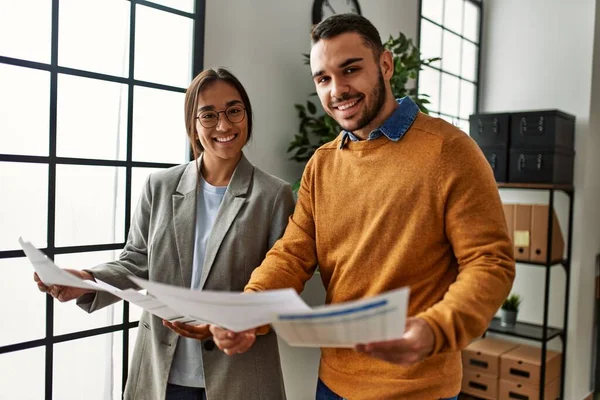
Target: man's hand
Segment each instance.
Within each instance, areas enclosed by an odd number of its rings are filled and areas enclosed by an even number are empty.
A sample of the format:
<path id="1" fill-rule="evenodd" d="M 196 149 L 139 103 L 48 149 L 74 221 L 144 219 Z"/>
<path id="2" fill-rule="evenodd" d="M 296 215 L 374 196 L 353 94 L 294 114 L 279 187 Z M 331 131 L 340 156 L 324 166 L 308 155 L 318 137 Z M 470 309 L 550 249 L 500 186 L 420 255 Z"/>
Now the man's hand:
<path id="1" fill-rule="evenodd" d="M 180 335 L 189 338 L 199 340 L 204 340 L 212 335 L 209 329 L 209 324 L 194 325 L 177 322 L 170 322 L 166 320 L 163 320 L 163 325 Z"/>
<path id="2" fill-rule="evenodd" d="M 53 285 L 47 286 L 42 282 L 37 273 L 34 273 L 34 279 L 40 291 L 50 294 L 61 302 L 66 302 L 80 297 L 85 294 L 94 292 L 94 290 L 58 285 Z M 94 277 L 89 272 L 70 269 L 64 269 L 64 270 L 81 279 L 95 281 Z"/>
<path id="3" fill-rule="evenodd" d="M 246 352 L 254 343 L 256 339 L 256 328 L 247 330 L 242 332 L 232 332 L 223 328 L 214 325 L 210 325 L 210 331 L 213 335 L 213 339 L 218 348 L 228 355 L 240 354 Z"/>
<path id="4" fill-rule="evenodd" d="M 425 359 L 433 351 L 435 343 L 435 336 L 433 330 L 426 321 L 420 318 L 408 318 L 406 322 L 406 328 L 403 336 L 401 339 L 365 344 L 360 344 L 355 347 L 356 351 L 393 363 L 408 366 L 415 364 Z"/>

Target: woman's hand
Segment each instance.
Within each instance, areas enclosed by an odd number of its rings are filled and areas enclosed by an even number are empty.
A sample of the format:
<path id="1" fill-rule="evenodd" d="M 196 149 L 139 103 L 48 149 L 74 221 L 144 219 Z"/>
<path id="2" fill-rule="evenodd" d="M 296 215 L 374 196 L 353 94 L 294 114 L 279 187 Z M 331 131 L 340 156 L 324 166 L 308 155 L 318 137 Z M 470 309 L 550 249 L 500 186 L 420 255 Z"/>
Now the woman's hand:
<path id="1" fill-rule="evenodd" d="M 80 297 L 85 294 L 94 292 L 94 290 L 58 285 L 52 285 L 48 286 L 44 284 L 35 272 L 33 278 L 39 289 L 42 292 L 48 293 L 61 302 L 66 302 Z M 70 269 L 63 269 L 66 271 L 83 280 L 90 280 L 95 281 L 94 277 L 89 272 Z"/>
<path id="2" fill-rule="evenodd" d="M 199 340 L 203 340 L 212 336 L 212 334 L 209 329 L 209 324 L 195 325 L 187 324 L 179 322 L 170 322 L 166 320 L 163 320 L 163 325 L 167 327 L 181 336 L 193 339 Z"/>

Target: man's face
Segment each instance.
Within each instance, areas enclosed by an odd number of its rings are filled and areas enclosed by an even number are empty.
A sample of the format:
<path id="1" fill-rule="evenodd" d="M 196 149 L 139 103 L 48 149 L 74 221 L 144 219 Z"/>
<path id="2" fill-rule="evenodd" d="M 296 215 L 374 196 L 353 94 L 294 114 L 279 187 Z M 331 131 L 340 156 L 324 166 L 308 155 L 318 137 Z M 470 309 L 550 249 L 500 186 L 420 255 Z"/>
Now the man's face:
<path id="1" fill-rule="evenodd" d="M 311 68 L 316 89 L 324 110 L 346 130 L 363 136 L 363 129 L 367 135 L 376 126 L 370 126 L 379 114 L 386 99 L 386 78 L 383 73 L 379 60 L 375 60 L 372 49 L 366 45 L 360 35 L 353 33 L 346 33 L 330 39 L 322 39 L 312 47 L 310 55 Z"/>

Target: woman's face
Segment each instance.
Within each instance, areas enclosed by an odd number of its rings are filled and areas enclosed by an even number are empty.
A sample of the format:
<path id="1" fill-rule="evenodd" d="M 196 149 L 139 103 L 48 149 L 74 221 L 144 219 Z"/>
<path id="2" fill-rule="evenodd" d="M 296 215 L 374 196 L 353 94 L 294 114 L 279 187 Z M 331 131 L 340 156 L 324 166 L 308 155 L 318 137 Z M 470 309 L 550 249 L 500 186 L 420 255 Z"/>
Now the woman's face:
<path id="1" fill-rule="evenodd" d="M 235 87 L 223 81 L 217 80 L 202 90 L 198 95 L 196 115 L 196 126 L 199 141 L 204 149 L 204 157 L 226 160 L 236 159 L 240 157 L 241 152 L 248 139 L 248 121 L 241 96 Z"/>

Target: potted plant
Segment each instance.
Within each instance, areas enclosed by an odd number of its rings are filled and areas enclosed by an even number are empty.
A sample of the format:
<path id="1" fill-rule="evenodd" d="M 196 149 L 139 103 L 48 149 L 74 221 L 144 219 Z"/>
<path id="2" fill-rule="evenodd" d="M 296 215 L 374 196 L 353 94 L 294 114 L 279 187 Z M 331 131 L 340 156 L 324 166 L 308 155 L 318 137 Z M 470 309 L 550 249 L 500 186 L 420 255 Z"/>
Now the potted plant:
<path id="1" fill-rule="evenodd" d="M 509 327 L 514 327 L 516 323 L 518 310 L 522 300 L 521 295 L 514 293 L 509 296 L 503 303 L 500 310 L 500 321 L 502 326 Z"/>
<path id="2" fill-rule="evenodd" d="M 407 88 L 408 79 L 416 79 L 418 71 L 436 61 L 440 60 L 440 58 L 421 59 L 419 48 L 401 32 L 397 38 L 391 37 L 383 44 L 384 48 L 392 52 L 394 63 L 394 74 L 390 81 L 393 93 L 396 98 L 408 96 L 418 105 L 422 112 L 428 113 L 426 106 L 429 102 L 428 95 L 419 93 L 417 87 Z M 291 159 L 303 163 L 307 162 L 318 147 L 335 139 L 341 130 L 340 126 L 330 117 L 317 108 L 315 102 L 307 100 L 306 105 L 300 104 L 294 104 L 300 120 L 299 131 L 289 145 L 287 152 L 291 154 Z M 309 55 L 304 53 L 305 64 L 309 64 Z M 297 190 L 300 181 L 297 181 L 293 188 Z M 309 96 L 314 97 L 317 93 L 313 93 Z"/>

